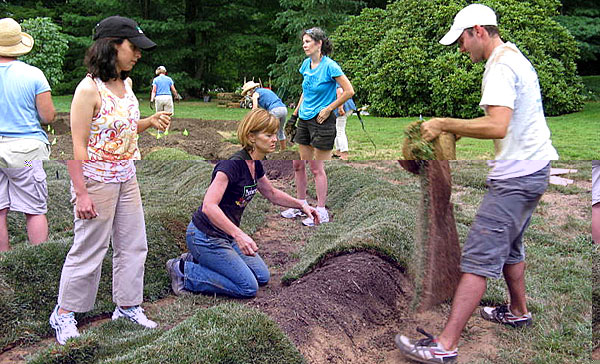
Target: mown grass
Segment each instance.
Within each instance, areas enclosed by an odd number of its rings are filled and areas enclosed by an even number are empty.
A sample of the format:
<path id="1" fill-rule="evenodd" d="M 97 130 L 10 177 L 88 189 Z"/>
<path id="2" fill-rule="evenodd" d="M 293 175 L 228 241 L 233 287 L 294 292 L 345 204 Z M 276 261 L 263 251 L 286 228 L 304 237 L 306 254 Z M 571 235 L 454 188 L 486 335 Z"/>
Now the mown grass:
<path id="1" fill-rule="evenodd" d="M 346 130 L 348 136 L 350 152 L 350 158 L 354 160 L 383 160 L 402 159 L 401 150 L 404 138 L 404 130 L 407 125 L 418 119 L 418 116 L 401 118 L 387 118 L 371 116 L 363 116 L 366 132 L 364 132 L 358 118 L 353 115 L 348 118 Z M 587 102 L 583 111 L 562 116 L 546 118 L 551 131 L 553 144 L 557 150 L 561 159 L 570 160 L 588 160 L 600 158 L 600 153 L 597 148 L 592 148 L 597 142 L 600 132 L 600 102 Z M 248 110 L 236 109 L 217 108 L 215 102 L 183 101 L 175 105 L 176 117 L 189 118 L 199 118 L 209 120 L 241 120 Z M 463 138 L 457 142 L 457 148 L 456 159 L 470 160 L 493 159 L 494 153 L 493 141 L 468 138 Z M 70 107 L 70 96 L 57 96 L 53 98 L 58 111 L 68 111 Z M 142 101 L 141 106 L 142 115 L 151 115 L 151 111 Z M 375 144 L 376 148 L 371 144 L 370 137 Z"/>
<path id="2" fill-rule="evenodd" d="M 222 305 L 227 299 L 203 296 L 177 298 L 148 313 L 162 324 L 159 330 L 142 330 L 127 322 L 111 322 L 86 330 L 84 337 L 63 348 L 52 345 L 35 357 L 35 363 L 70 362 L 170 362 L 237 363 L 272 362 L 279 355 L 294 363 L 302 360 L 286 338 L 258 312 L 244 308 L 238 304 Z M 551 206 L 546 203 L 539 205 L 524 239 L 528 249 L 527 288 L 530 308 L 534 315 L 535 327 L 522 331 L 495 327 L 499 357 L 493 363 L 583 363 L 588 361 L 592 343 L 592 253 L 589 213 L 581 218 L 575 213 L 562 224 L 551 223 Z M 339 162 L 327 162 L 326 168 L 330 183 L 328 206 L 334 218 L 331 223 L 318 227 L 298 254 L 299 262 L 283 278 L 289 281 L 308 273 L 326 257 L 351 250 L 369 250 L 394 261 L 412 274 L 411 261 L 417 197 L 419 186 L 418 178 L 402 170 L 397 163 L 361 162 L 356 167 Z M 0 307 L 6 314 L 0 320 L 2 346 L 17 339 L 33 341 L 50 334 L 47 318 L 54 304 L 62 260 L 71 241 L 72 212 L 69 207 L 66 171 L 62 164 L 51 162 L 46 164 L 53 204 L 49 213 L 51 224 L 51 242 L 34 249 L 17 240 L 15 251 L 0 255 Z M 199 205 L 210 178 L 211 165 L 205 162 L 142 162 L 136 163 L 145 212 L 150 252 L 146 266 L 145 300 L 155 300 L 169 294 L 168 278 L 164 269 L 165 260 L 184 250 L 184 230 L 191 213 Z M 459 161 L 451 163 L 453 182 L 453 200 L 459 238 L 462 244 L 485 191 L 486 164 L 482 161 Z M 265 215 L 279 213 L 280 209 L 257 197 L 244 215 L 244 230 L 252 233 L 264 223 Z M 114 307 L 110 302 L 109 261 L 108 257 L 95 312 L 80 317 L 110 313 Z M 483 303 L 496 304 L 506 302 L 506 295 L 503 280 L 491 281 Z M 576 168 L 582 171 L 569 178 L 589 181 L 591 163 L 584 161 L 560 161 L 553 166 Z M 256 350 L 246 351 L 234 345 L 243 346 L 248 335 L 258 341 Z M 575 189 L 568 193 L 581 201 L 589 201 L 589 190 Z M 298 232 L 290 232 L 289 239 L 294 239 Z M 564 193 L 552 186 L 550 191 Z M 60 179 L 53 178 L 58 170 Z"/>

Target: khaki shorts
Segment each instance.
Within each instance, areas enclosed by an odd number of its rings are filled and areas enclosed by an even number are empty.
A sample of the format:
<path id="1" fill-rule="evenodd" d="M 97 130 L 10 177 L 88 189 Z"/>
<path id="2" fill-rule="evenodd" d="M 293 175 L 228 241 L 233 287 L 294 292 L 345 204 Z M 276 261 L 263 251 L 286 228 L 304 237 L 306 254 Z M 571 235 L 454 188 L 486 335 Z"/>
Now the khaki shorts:
<path id="1" fill-rule="evenodd" d="M 155 103 L 156 111 L 164 111 L 173 113 L 173 99 L 171 96 L 167 95 L 159 95 L 155 97 Z"/>
<path id="2" fill-rule="evenodd" d="M 37 139 L 27 138 L 16 138 L 0 136 L 0 168 L 18 168 L 27 167 L 29 162 L 35 160 L 48 160 L 50 153 L 50 146 L 47 144 Z"/>
<path id="3" fill-rule="evenodd" d="M 41 161 L 31 161 L 32 167 L 16 168 L 0 168 L 0 209 L 8 208 L 12 211 L 20 212 L 32 215 L 41 215 L 47 213 L 47 199 L 48 193 L 46 181 L 46 175 Z"/>

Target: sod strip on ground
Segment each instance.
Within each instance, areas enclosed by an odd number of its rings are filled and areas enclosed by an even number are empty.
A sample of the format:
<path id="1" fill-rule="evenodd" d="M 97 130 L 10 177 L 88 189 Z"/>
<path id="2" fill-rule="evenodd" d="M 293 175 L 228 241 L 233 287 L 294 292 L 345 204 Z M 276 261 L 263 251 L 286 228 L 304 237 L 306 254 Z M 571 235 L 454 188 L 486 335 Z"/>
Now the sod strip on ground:
<path id="1" fill-rule="evenodd" d="M 205 309 L 189 311 L 190 317 L 169 331 L 140 329 L 137 325 L 121 320 L 109 323 L 85 333 L 83 338 L 60 348 L 50 347 L 35 357 L 31 362 L 37 364 L 76 362 L 123 363 L 197 363 L 216 364 L 227 363 L 300 364 L 306 362 L 291 342 L 265 314 L 237 303 L 228 303 Z"/>

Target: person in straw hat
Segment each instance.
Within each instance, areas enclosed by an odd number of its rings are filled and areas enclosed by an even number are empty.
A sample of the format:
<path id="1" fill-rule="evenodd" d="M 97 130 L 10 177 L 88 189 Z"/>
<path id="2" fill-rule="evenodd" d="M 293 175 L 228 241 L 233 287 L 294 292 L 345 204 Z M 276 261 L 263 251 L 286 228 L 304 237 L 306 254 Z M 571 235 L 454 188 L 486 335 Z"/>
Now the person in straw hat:
<path id="1" fill-rule="evenodd" d="M 248 81 L 243 85 L 242 96 L 249 95 L 251 96 L 253 103 L 253 109 L 262 108 L 266 110 L 279 120 L 279 127 L 277 133 L 277 137 L 282 151 L 286 149 L 286 136 L 284 132 L 284 128 L 287 115 L 287 108 L 282 101 L 272 90 L 260 87 L 260 84 L 253 81 Z"/>
<path id="2" fill-rule="evenodd" d="M 30 35 L 21 31 L 21 27 L 13 18 L 2 18 L 0 22 L 0 167 L 25 167 L 33 160 L 48 160 L 50 153 L 50 144 L 42 126 L 52 123 L 55 117 L 55 110 L 51 96 L 51 88 L 46 78 L 41 70 L 18 60 L 17 57 L 27 54 L 33 49 L 34 41 Z"/>
<path id="3" fill-rule="evenodd" d="M 166 66 L 159 66 L 154 73 L 158 76 L 153 79 L 150 102 L 155 102 L 155 107 L 156 111 L 163 111 L 170 112 L 173 116 L 173 94 L 178 101 L 182 98 L 178 93 L 174 85 L 174 81 L 167 74 Z"/>
<path id="4" fill-rule="evenodd" d="M 483 319 L 500 324 L 517 328 L 531 326 L 532 314 L 528 310 L 525 286 L 525 249 L 523 239 L 537 205 L 548 185 L 551 160 L 559 158 L 552 144 L 544 115 L 538 77 L 532 65 L 514 45 L 501 39 L 498 32 L 496 14 L 491 8 L 480 4 L 471 4 L 458 12 L 450 29 L 440 41 L 444 46 L 458 43 L 459 51 L 469 53 L 472 62 L 487 61 L 483 77 L 481 106 L 485 112 L 485 116 L 472 120 L 437 118 L 424 122 L 421 127 L 423 138 L 431 141 L 443 131 L 474 138 L 495 139 L 496 153 L 495 160 L 487 162 L 492 168 L 487 177 L 488 190 L 482 201 L 463 247 L 460 267 L 462 274 L 454 295 L 450 315 L 441 333 L 436 337 L 417 328 L 426 337 L 416 341 L 398 333 L 395 339 L 396 344 L 405 356 L 421 363 L 452 363 L 457 361 L 459 338 L 473 312 L 478 306 L 486 290 L 487 278 L 497 279 L 503 276 L 507 284 L 510 302 L 494 307 L 480 307 L 479 312 Z"/>

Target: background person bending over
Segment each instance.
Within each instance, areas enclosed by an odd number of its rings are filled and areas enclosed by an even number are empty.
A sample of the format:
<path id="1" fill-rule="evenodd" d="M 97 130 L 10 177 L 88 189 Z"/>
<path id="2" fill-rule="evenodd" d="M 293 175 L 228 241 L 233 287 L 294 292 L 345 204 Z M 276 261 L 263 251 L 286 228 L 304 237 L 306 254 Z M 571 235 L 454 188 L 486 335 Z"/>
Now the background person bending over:
<path id="1" fill-rule="evenodd" d="M 270 276 L 268 268 L 258 253 L 258 244 L 239 227 L 245 209 L 258 191 L 271 202 L 278 205 L 300 209 L 309 216 L 313 216 L 318 224 L 318 216 L 314 209 L 272 186 L 265 174 L 261 161 L 256 160 L 224 160 L 217 163 L 213 171 L 210 185 L 206 193 L 202 204 L 194 214 L 186 232 L 186 241 L 189 252 L 178 258 L 170 259 L 166 264 L 170 275 L 173 292 L 178 295 L 188 292 L 225 295 L 235 297 L 247 298 L 255 296 L 259 287 L 268 283 Z"/>
<path id="2" fill-rule="evenodd" d="M 279 126 L 277 132 L 277 138 L 280 144 L 280 150 L 286 150 L 286 136 L 284 132 L 284 128 L 287 115 L 287 108 L 280 98 L 272 91 L 265 88 L 261 88 L 259 84 L 252 81 L 244 83 L 241 96 L 243 96 L 247 94 L 251 96 L 253 103 L 253 109 L 261 108 L 266 110 L 273 115 L 279 120 Z"/>
<path id="3" fill-rule="evenodd" d="M 55 109 L 52 101 L 50 86 L 42 71 L 37 68 L 17 60 L 17 57 L 29 53 L 33 47 L 34 41 L 30 35 L 22 32 L 19 24 L 11 18 L 0 19 L 0 167 L 13 167 L 17 168 L 26 167 L 25 161 L 38 160 L 48 160 L 50 153 L 50 144 L 42 125 L 51 124 L 55 117 Z"/>
<path id="4" fill-rule="evenodd" d="M 29 242 L 33 245 L 38 245 L 47 240 L 48 234 L 48 223 L 45 215 L 47 212 L 47 194 L 46 174 L 43 168 L 42 161 L 36 160 L 30 162 L 32 167 L 14 168 L 0 168 L 0 251 L 6 251 L 10 249 L 7 223 L 7 215 L 8 211 L 23 212 L 26 217 L 26 223 Z"/>
<path id="5" fill-rule="evenodd" d="M 180 101 L 181 97 L 178 93 L 174 85 L 174 81 L 167 74 L 167 69 L 163 66 L 159 66 L 155 72 L 157 76 L 153 79 L 150 103 L 155 102 L 155 111 L 163 111 L 168 112 L 174 115 L 173 96 Z"/>

